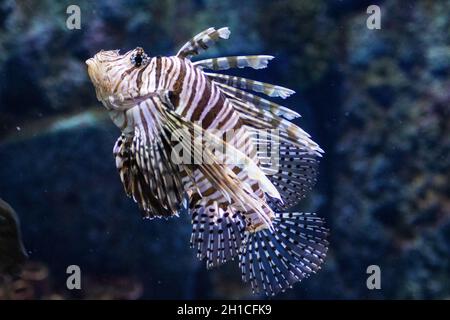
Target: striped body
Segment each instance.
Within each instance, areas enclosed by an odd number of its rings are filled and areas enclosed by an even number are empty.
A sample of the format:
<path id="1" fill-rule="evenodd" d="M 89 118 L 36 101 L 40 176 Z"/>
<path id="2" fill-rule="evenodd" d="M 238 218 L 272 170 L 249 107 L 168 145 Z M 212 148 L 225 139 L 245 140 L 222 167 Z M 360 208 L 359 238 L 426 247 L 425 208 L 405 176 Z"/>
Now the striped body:
<path id="1" fill-rule="evenodd" d="M 201 68 L 195 66 L 190 60 L 173 56 L 171 57 L 153 57 L 145 68 L 125 70 L 126 76 L 116 85 L 113 94 L 128 91 L 132 88 L 136 88 L 141 96 L 149 92 L 155 92 L 168 91 L 172 92 L 171 102 L 175 108 L 175 112 L 187 120 L 198 123 L 204 129 L 217 131 L 213 133 L 220 136 L 230 132 L 230 139 L 226 141 L 250 156 L 253 161 L 258 162 L 258 158 L 250 135 L 240 119 L 238 113 L 217 84 L 209 79 Z M 195 190 L 192 182 L 182 172 L 186 192 L 191 195 L 193 206 L 198 205 L 198 201 L 203 205 L 216 207 L 218 212 L 216 219 L 222 217 L 225 212 L 244 211 L 247 219 L 248 226 L 255 230 L 266 225 L 257 213 L 237 204 L 229 209 L 228 200 L 224 198 L 219 190 L 215 190 L 197 169 L 194 174 L 199 193 Z M 146 123 L 150 126 L 156 121 L 154 104 L 151 100 L 141 102 L 135 107 L 125 110 L 109 110 L 112 121 L 126 134 L 133 134 L 135 126 L 140 126 Z M 254 195 L 265 202 L 265 195 L 256 181 L 249 178 L 247 174 L 238 167 L 230 163 L 229 168 L 234 171 L 240 180 L 250 185 Z M 274 217 L 272 210 L 268 206 L 263 209 L 270 220 Z M 201 201 L 200 194 L 208 197 L 206 201 Z"/>
<path id="2" fill-rule="evenodd" d="M 207 267 L 217 266 L 238 255 L 243 280 L 251 283 L 253 290 L 273 294 L 284 290 L 319 269 L 327 251 L 326 230 L 321 219 L 312 214 L 281 212 L 297 204 L 315 184 L 318 159 L 323 152 L 307 133 L 290 121 L 300 116 L 296 112 L 251 92 L 285 99 L 295 92 L 286 88 L 253 80 L 210 72 L 204 70 L 220 71 L 232 68 L 264 69 L 273 57 L 268 55 L 224 57 L 191 62 L 190 58 L 205 50 L 215 41 L 228 38 L 230 30 L 209 28 L 197 35 L 183 46 L 174 57 L 148 57 L 142 48 L 137 48 L 122 55 L 117 51 L 102 51 L 87 61 L 89 75 L 95 87 L 97 97 L 108 111 L 112 120 L 122 132 L 113 150 L 120 177 L 126 193 L 138 204 L 145 218 L 177 216 L 184 209 L 190 213 L 193 226 L 191 246 L 196 248 L 198 258 L 207 260 Z M 262 148 L 270 143 L 269 151 Z"/>

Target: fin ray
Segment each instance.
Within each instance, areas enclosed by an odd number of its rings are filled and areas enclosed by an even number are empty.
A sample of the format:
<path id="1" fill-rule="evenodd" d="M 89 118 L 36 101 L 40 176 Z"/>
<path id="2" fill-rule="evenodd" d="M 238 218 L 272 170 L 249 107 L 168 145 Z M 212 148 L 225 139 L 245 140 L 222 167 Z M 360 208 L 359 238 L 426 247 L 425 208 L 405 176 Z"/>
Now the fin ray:
<path id="1" fill-rule="evenodd" d="M 196 55 L 200 54 L 202 52 L 207 50 L 211 45 L 213 43 L 219 39 L 228 39 L 230 34 L 228 27 L 224 27 L 217 30 L 214 28 L 209 28 L 201 32 L 195 36 L 181 47 L 175 56 L 182 58 L 189 58 Z"/>
<path id="2" fill-rule="evenodd" d="M 237 100 L 243 103 L 249 103 L 254 106 L 262 109 L 272 113 L 277 116 L 281 116 L 289 120 L 292 120 L 296 118 L 300 117 L 300 114 L 290 109 L 268 100 L 243 90 L 238 89 L 221 83 L 216 83 L 221 89 L 224 94 L 229 98 Z"/>
<path id="3" fill-rule="evenodd" d="M 269 61 L 275 57 L 268 55 L 249 55 L 247 56 L 234 56 L 222 57 L 206 59 L 194 62 L 193 64 L 198 67 L 217 71 L 218 70 L 227 70 L 231 68 L 242 68 L 249 67 L 255 69 L 262 69 L 267 67 Z"/>
<path id="4" fill-rule="evenodd" d="M 300 281 L 320 269 L 326 255 L 328 244 L 327 237 L 329 232 L 324 226 L 323 220 L 313 214 L 305 213 L 277 213 L 274 222 L 274 230 L 272 231 L 266 229 L 255 233 L 247 233 L 245 246 L 241 251 L 239 258 L 243 281 L 251 283 L 254 293 L 263 292 L 267 295 L 274 295 Z"/>
<path id="5" fill-rule="evenodd" d="M 240 88 L 257 92 L 262 93 L 268 96 L 273 97 L 280 97 L 284 99 L 295 93 L 293 90 L 280 86 L 240 77 L 213 73 L 205 73 L 210 79 L 216 82 L 225 84 L 232 87 Z"/>

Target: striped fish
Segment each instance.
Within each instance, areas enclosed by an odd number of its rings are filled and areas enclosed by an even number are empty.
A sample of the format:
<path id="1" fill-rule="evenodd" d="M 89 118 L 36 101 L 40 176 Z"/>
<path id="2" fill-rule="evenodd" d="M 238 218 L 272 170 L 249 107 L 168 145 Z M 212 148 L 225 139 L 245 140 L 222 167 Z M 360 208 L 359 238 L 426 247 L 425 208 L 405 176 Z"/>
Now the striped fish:
<path id="1" fill-rule="evenodd" d="M 283 87 L 248 79 L 220 74 L 213 72 L 233 68 L 264 69 L 273 56 L 263 55 L 222 57 L 196 61 L 190 61 L 220 39 L 228 39 L 230 32 L 228 28 L 208 28 L 186 43 L 174 57 L 148 57 L 141 47 L 122 54 L 118 51 L 101 51 L 86 61 L 89 75 L 94 85 L 97 97 L 106 108 L 113 122 L 120 128 L 121 132 L 113 150 L 119 175 L 127 195 L 133 198 L 146 218 L 177 216 L 181 212 L 188 211 L 191 217 L 193 228 L 190 245 L 196 249 L 198 258 L 205 259 L 208 268 L 217 266 L 238 257 L 243 280 L 249 282 L 256 293 L 261 292 L 272 295 L 282 291 L 319 270 L 327 251 L 327 230 L 322 219 L 313 214 L 286 211 L 305 197 L 316 181 L 318 161 L 323 151 L 308 134 L 292 122 L 300 114 L 254 93 L 274 97 L 286 98 L 295 92 Z"/>

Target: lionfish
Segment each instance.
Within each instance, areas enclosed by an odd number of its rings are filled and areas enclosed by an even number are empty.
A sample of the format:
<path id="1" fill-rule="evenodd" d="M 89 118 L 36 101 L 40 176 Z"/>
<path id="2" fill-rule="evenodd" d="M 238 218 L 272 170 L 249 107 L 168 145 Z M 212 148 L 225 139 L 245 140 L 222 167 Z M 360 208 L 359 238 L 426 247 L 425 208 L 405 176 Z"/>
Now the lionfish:
<path id="1" fill-rule="evenodd" d="M 191 58 L 206 50 L 218 39 L 229 39 L 230 31 L 226 28 L 210 28 L 200 33 L 183 45 L 174 57 L 149 57 L 140 46 L 121 55 L 119 50 L 101 51 L 86 61 L 90 78 L 94 85 L 97 98 L 106 108 L 114 124 L 120 128 L 121 134 L 113 149 L 116 165 L 126 193 L 136 202 L 145 218 L 178 216 L 179 212 L 189 212 L 193 227 L 190 243 L 191 247 L 196 248 L 198 259 L 206 259 L 207 268 L 215 267 L 238 256 L 243 282 L 250 282 L 254 293 L 264 292 L 268 295 L 275 295 L 318 270 L 325 258 L 328 244 L 324 221 L 313 213 L 287 212 L 288 208 L 297 204 L 313 186 L 316 180 L 318 161 L 323 151 L 306 132 L 291 122 L 300 114 L 261 96 L 286 98 L 295 92 L 287 88 L 244 78 L 211 72 L 206 72 L 248 67 L 255 69 L 265 68 L 273 56 L 264 55 L 219 57 L 192 62 Z"/>

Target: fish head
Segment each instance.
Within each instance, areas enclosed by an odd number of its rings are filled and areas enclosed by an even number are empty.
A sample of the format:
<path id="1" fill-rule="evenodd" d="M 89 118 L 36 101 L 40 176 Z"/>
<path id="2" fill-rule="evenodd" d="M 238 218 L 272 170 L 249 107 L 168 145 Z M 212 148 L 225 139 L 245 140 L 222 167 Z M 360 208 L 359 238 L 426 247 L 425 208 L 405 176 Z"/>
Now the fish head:
<path id="1" fill-rule="evenodd" d="M 136 78 L 137 73 L 148 65 L 149 58 L 142 48 L 138 47 L 123 54 L 120 54 L 119 50 L 102 50 L 86 61 L 89 76 L 95 88 L 97 99 L 103 103 L 107 109 L 116 109 L 117 105 L 111 105 L 110 102 L 118 97 L 126 97 L 130 95 L 130 88 L 129 81 Z"/>

